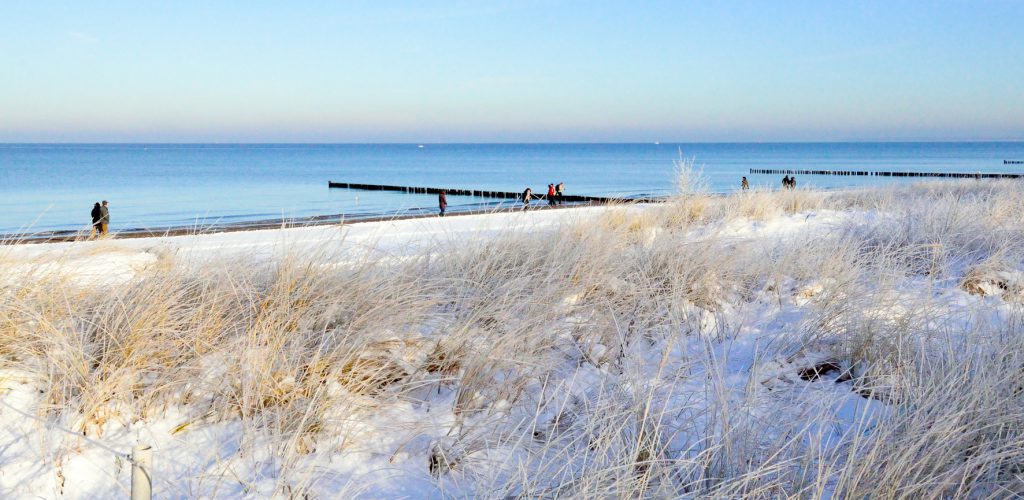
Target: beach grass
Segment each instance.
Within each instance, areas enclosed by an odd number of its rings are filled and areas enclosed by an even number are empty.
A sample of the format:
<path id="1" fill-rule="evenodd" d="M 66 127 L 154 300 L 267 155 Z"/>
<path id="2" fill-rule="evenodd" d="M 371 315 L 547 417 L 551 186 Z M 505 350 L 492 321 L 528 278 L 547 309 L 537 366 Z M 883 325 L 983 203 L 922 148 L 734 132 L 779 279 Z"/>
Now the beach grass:
<path id="1" fill-rule="evenodd" d="M 86 436 L 124 446 L 138 438 L 155 445 L 160 492 L 167 496 L 236 495 L 554 497 L 1004 497 L 1024 494 L 1024 225 L 1024 197 L 1015 181 L 947 182 L 833 193 L 803 189 L 712 195 L 701 193 L 690 176 L 685 195 L 648 207 L 609 207 L 600 217 L 566 220 L 552 229 L 513 228 L 477 238 L 447 242 L 397 259 L 370 254 L 348 260 L 343 238 L 273 258 L 161 259 L 125 280 L 84 284 L 55 272 L 28 273 L 0 285 L 0 363 L 8 395 L 21 386 L 26 411 Z M 8 494 L 52 492 L 66 480 L 91 481 L 92 493 L 118 492 L 125 470 L 89 457 L 91 472 L 69 470 L 85 446 L 72 436 L 50 432 L 39 436 L 34 456 L 7 459 L 33 461 L 42 473 L 21 483 L 4 483 Z M 692 176 L 692 161 L 680 169 Z"/>

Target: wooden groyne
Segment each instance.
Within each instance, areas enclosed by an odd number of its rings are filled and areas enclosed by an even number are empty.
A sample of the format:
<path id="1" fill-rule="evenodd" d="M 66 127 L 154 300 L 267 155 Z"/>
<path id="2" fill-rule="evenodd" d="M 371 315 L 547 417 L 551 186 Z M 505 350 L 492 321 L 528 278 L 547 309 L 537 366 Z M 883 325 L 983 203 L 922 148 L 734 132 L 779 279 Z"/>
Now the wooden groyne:
<path id="1" fill-rule="evenodd" d="M 782 175 L 823 175 L 846 176 L 871 176 L 894 177 L 928 177 L 951 178 L 972 178 L 976 179 L 983 178 L 1016 179 L 1024 177 L 1024 174 L 1014 173 L 975 173 L 953 172 L 901 172 L 879 171 L 835 170 L 808 170 L 786 169 L 752 169 L 748 173 L 753 174 Z"/>
<path id="2" fill-rule="evenodd" d="M 1024 160 L 1003 160 L 1003 164 L 1005 165 L 1009 165 L 1024 164 Z"/>
<path id="3" fill-rule="evenodd" d="M 451 188 L 419 187 L 352 183 L 328 181 L 329 188 L 336 188 L 400 192 L 412 194 L 438 194 L 442 191 L 451 196 L 470 196 L 488 198 L 511 199 L 521 199 L 523 193 L 498 191 Z M 588 202 L 606 203 L 620 201 L 652 201 L 654 198 L 635 198 L 623 199 L 608 197 L 573 195 L 562 195 L 562 201 L 571 203 Z M 546 193 L 533 193 L 533 199 L 546 199 Z"/>

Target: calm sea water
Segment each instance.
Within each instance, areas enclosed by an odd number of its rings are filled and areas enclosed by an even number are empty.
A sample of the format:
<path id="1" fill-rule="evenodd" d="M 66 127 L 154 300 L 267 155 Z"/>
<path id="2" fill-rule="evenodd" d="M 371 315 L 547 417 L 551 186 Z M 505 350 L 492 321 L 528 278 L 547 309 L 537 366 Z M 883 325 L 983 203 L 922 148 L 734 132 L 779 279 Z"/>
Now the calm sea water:
<path id="1" fill-rule="evenodd" d="M 64 145 L 0 144 L 0 233 L 76 230 L 88 225 L 92 203 L 106 198 L 111 204 L 113 230 L 214 224 L 338 214 L 353 218 L 384 214 L 436 211 L 436 196 L 328 189 L 327 180 L 401 185 L 519 191 L 530 185 L 536 193 L 545 192 L 548 183 L 565 182 L 568 194 L 617 195 L 669 194 L 674 188 L 674 158 L 694 157 L 716 192 L 736 189 L 743 174 L 755 185 L 779 186 L 778 176 L 748 175 L 749 168 L 852 169 L 906 171 L 1004 172 L 1024 170 L 1024 165 L 1003 165 L 1003 159 L 1024 160 L 1024 142 L 996 143 L 600 144 L 474 144 L 378 145 Z M 799 184 L 829 188 L 900 181 L 893 178 L 798 176 Z M 488 206 L 495 200 L 449 197 L 450 211 Z"/>

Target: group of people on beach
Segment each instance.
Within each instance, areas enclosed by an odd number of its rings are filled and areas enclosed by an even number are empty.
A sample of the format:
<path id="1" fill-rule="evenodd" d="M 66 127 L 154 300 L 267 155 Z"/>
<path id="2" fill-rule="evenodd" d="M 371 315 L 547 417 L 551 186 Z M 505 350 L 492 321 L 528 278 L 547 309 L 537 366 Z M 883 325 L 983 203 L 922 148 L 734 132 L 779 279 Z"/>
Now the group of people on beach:
<path id="1" fill-rule="evenodd" d="M 523 205 L 522 209 L 527 210 L 530 204 L 530 200 L 535 198 L 540 199 L 547 198 L 549 206 L 562 205 L 564 201 L 564 191 L 565 187 L 563 182 L 559 182 L 557 185 L 553 183 L 549 184 L 546 195 L 538 196 L 533 195 L 533 190 L 528 186 L 524 191 L 521 198 Z"/>
<path id="2" fill-rule="evenodd" d="M 531 199 L 547 199 L 549 206 L 563 205 L 565 185 L 562 181 L 557 184 L 549 183 L 546 195 L 535 196 L 531 188 L 527 187 L 522 194 L 521 199 L 523 204 L 521 209 L 528 210 Z M 95 203 L 91 213 L 92 222 L 91 237 L 98 235 L 103 236 L 107 234 L 110 220 L 108 202 L 107 200 Z M 447 209 L 447 201 L 446 192 L 443 190 L 438 193 L 439 216 L 444 217 Z M 795 176 L 791 178 L 787 175 L 782 182 L 783 188 L 792 189 L 796 187 Z M 741 189 L 745 191 L 749 189 L 749 182 L 744 175 L 741 182 Z"/>
<path id="3" fill-rule="evenodd" d="M 549 206 L 563 205 L 564 201 L 564 194 L 565 186 L 562 181 L 557 184 L 549 183 L 546 195 L 535 196 L 531 188 L 527 187 L 522 194 L 521 199 L 523 204 L 521 209 L 528 210 L 531 199 L 547 199 Z M 92 222 L 91 237 L 98 235 L 103 236 L 107 234 L 110 220 L 108 202 L 107 200 L 95 203 L 91 213 Z M 448 206 L 446 192 L 443 190 L 438 193 L 439 216 L 444 217 Z M 791 189 L 796 187 L 795 176 L 791 178 L 787 175 L 782 182 L 784 188 Z M 749 182 L 744 175 L 741 182 L 741 188 L 745 191 L 749 189 Z"/>
<path id="4" fill-rule="evenodd" d="M 782 187 L 785 189 L 794 189 L 796 186 L 796 181 L 795 176 L 791 177 L 787 175 L 783 178 L 782 183 Z M 741 183 L 741 190 L 746 192 L 750 188 L 748 179 L 744 176 L 742 176 Z"/>
<path id="5" fill-rule="evenodd" d="M 96 202 L 93 207 L 91 213 L 92 224 L 90 237 L 103 236 L 107 235 L 110 220 L 108 202 L 106 199 L 101 202 Z"/>
<path id="6" fill-rule="evenodd" d="M 547 199 L 549 206 L 563 205 L 564 201 L 564 194 L 565 186 L 562 181 L 557 184 L 552 183 L 548 185 L 547 195 L 535 196 L 533 193 L 532 188 L 528 187 L 525 189 L 521 196 L 523 210 L 528 210 L 531 199 Z M 444 217 L 448 204 L 445 190 L 441 190 L 438 194 L 439 212 L 439 216 Z"/>

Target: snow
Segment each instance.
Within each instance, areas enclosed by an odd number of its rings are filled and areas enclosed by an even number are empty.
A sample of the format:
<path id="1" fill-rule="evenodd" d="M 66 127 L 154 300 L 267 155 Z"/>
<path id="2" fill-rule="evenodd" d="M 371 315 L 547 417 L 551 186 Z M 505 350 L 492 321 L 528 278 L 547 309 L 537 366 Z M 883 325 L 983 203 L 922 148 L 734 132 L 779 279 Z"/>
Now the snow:
<path id="1" fill-rule="evenodd" d="M 57 274 L 79 284 L 116 284 L 125 282 L 150 266 L 172 259 L 182 262 L 201 262 L 217 258 L 222 259 L 241 256 L 250 261 L 314 252 L 334 251 L 345 260 L 356 261 L 370 253 L 375 257 L 396 257 L 419 254 L 425 251 L 443 251 L 445 247 L 467 239 L 492 236 L 502 231 L 540 231 L 568 221 L 590 219 L 609 211 L 608 207 L 583 207 L 563 210 L 538 210 L 430 218 L 401 219 L 391 221 L 174 236 L 0 246 L 0 264 L 5 266 L 5 279 L 16 280 L 30 274 Z M 645 207 L 617 207 L 613 210 L 638 211 Z"/>
<path id="2" fill-rule="evenodd" d="M 568 431 L 568 415 L 600 413 L 587 402 L 610 403 L 601 391 L 621 393 L 623 398 L 650 393 L 681 416 L 666 426 L 681 426 L 670 446 L 677 450 L 695 448 L 701 435 L 762 423 L 814 414 L 831 415 L 831 421 L 813 420 L 807 422 L 823 449 L 838 446 L 850 429 L 864 429 L 889 410 L 885 402 L 860 396 L 834 372 L 809 382 L 797 376 L 799 370 L 833 359 L 824 344 L 819 351 L 802 349 L 787 356 L 766 357 L 767 347 L 796 342 L 796 334 L 812 312 L 814 298 L 831 286 L 828 281 L 796 282 L 791 280 L 777 284 L 781 291 L 765 291 L 742 309 L 726 303 L 717 315 L 693 308 L 706 332 L 735 327 L 736 333 L 725 338 L 678 335 L 649 344 L 633 343 L 634 360 L 646 360 L 615 375 L 619 386 L 607 386 L 609 365 L 604 361 L 617 348 L 592 339 L 582 343 L 566 337 L 557 348 L 566 353 L 559 379 L 526 387 L 542 408 L 538 415 L 521 415 L 535 421 L 537 438 L 555 440 Z M 537 471 L 563 470 L 565 460 L 585 462 L 597 456 L 522 458 L 512 445 L 496 445 L 485 450 L 449 439 L 454 429 L 471 423 L 454 413 L 455 392 L 434 386 L 424 389 L 422 399 L 397 402 L 360 415 L 329 415 L 336 443 L 320 443 L 296 463 L 283 464 L 272 459 L 274 435 L 250 435 L 238 420 L 207 419 L 200 408 L 171 408 L 145 422 L 107 421 L 97 439 L 125 453 L 139 440 L 156 449 L 156 491 L 159 498 L 202 496 L 253 498 L 282 495 L 281 466 L 308 475 L 312 490 L 324 496 L 385 498 L 471 495 L 473 481 L 500 482 L 501 478 L 487 477 L 489 464 L 521 462 Z M 52 273 L 65 277 L 76 286 L 104 286 L 125 283 L 150 266 L 201 262 L 238 256 L 256 260 L 327 249 L 348 260 L 370 255 L 400 258 L 510 231 L 544 232 L 570 221 L 589 220 L 616 209 L 639 213 L 650 207 L 598 207 L 480 215 L 183 236 L 12 246 L 0 251 L 5 280 L 17 280 L 34 273 Z M 0 406 L 0 494 L 5 497 L 86 498 L 124 498 L 129 480 L 131 465 L 107 451 Z M 689 235 L 695 242 L 710 236 L 738 240 L 776 241 L 794 237 L 808 238 L 876 216 L 851 212 L 817 211 L 776 217 L 765 221 L 738 219 L 694 229 Z M 0 371 L 0 402 L 33 414 L 43 398 L 30 378 L 13 370 Z M 460 464 L 435 479 L 428 468 L 428 456 L 441 450 Z M 952 304 L 978 300 L 952 286 L 944 291 Z M 884 318 L 904 309 L 895 300 L 890 308 L 864 311 L 865 316 Z M 489 406 L 489 412 L 499 414 L 520 411 L 500 398 Z M 725 394 L 729 407 L 716 414 L 709 390 Z M 751 436 L 750 460 L 758 460 L 757 439 L 778 439 L 770 434 Z M 55 424 L 74 429 L 72 416 L 62 415 Z M 334 397 L 357 397 L 334 385 L 330 390 Z M 665 373 L 688 373 L 685 379 L 666 378 Z M 981 289 L 995 294 L 994 285 L 984 282 Z M 564 304 L 574 304 L 580 297 L 569 296 Z M 1017 275 L 1000 277 L 1017 283 Z M 708 388 L 711 379 L 722 385 Z"/>

